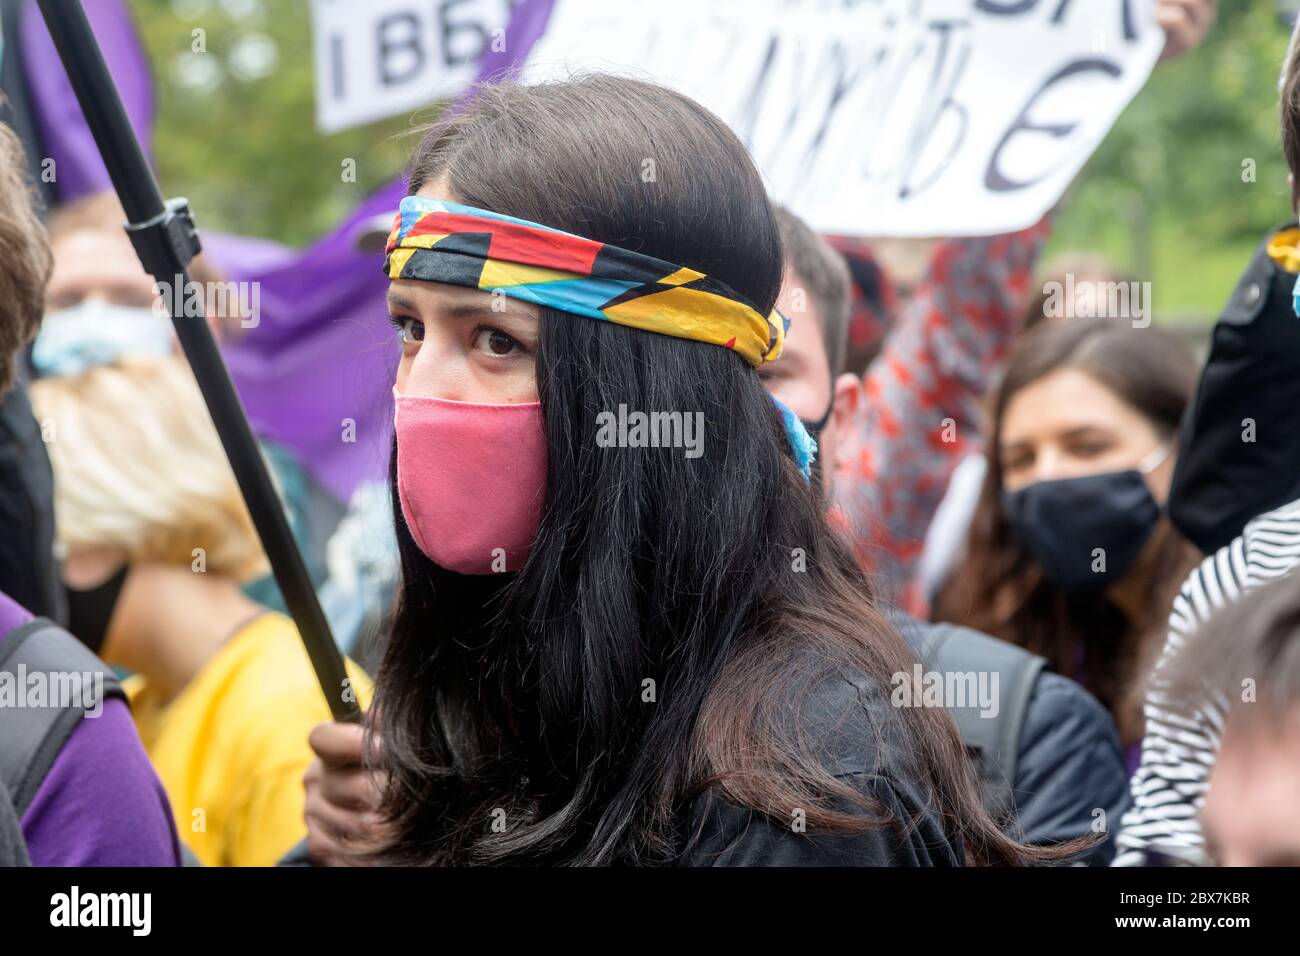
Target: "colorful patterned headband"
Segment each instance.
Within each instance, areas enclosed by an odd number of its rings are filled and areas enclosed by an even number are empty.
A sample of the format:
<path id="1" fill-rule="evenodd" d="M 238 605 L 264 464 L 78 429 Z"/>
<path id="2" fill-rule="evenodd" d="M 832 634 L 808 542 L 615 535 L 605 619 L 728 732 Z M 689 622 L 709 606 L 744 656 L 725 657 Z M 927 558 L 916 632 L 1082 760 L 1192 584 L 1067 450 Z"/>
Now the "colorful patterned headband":
<path id="1" fill-rule="evenodd" d="M 755 368 L 780 356 L 788 323 L 775 309 L 766 318 L 749 302 L 721 282 L 689 268 L 502 214 L 425 197 L 403 197 L 386 248 L 384 271 L 389 278 L 441 282 L 501 293 L 537 305 L 656 333 L 732 348 Z"/>

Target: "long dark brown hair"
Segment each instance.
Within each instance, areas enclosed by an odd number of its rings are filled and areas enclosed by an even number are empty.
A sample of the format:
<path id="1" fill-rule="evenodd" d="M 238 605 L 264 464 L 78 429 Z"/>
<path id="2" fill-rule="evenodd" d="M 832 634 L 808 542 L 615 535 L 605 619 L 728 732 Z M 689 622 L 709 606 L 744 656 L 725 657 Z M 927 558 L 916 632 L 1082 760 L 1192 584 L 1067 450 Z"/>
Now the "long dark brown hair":
<path id="1" fill-rule="evenodd" d="M 1153 584 L 1143 614 L 1132 618 L 1105 597 L 1068 595 L 1051 582 L 1013 533 L 1002 505 L 1002 425 L 1008 403 L 1020 390 L 1053 372 L 1074 368 L 1094 379 L 1147 419 L 1161 437 L 1174 445 L 1182 416 L 1195 386 L 1197 371 L 1193 357 L 1176 337 L 1155 327 L 1135 328 L 1120 319 L 1086 319 L 1042 326 L 1027 335 L 1007 369 L 990 407 L 991 432 L 985 445 L 988 466 L 963 561 L 944 585 L 934 605 L 934 619 L 961 623 L 1012 642 L 1046 658 L 1057 671 L 1080 680 L 1115 716 L 1125 741 L 1139 737 L 1142 719 L 1135 694 L 1141 672 L 1150 664 L 1148 643 L 1162 638 L 1165 621 L 1176 590 L 1199 556 L 1163 515 L 1140 561 Z"/>
<path id="2" fill-rule="evenodd" d="M 682 809 L 708 787 L 732 803 L 776 816 L 807 807 L 808 826 L 849 832 L 890 823 L 821 764 L 810 741 L 788 733 L 788 714 L 811 685 L 833 674 L 854 671 L 883 686 L 913 663 L 908 647 L 877 610 L 851 556 L 823 521 L 824 501 L 795 468 L 774 405 L 751 368 L 729 350 L 543 310 L 536 377 L 549 453 L 544 517 L 526 565 L 514 575 L 458 576 L 436 567 L 419 551 L 397 510 L 402 579 L 395 620 L 378 675 L 375 705 L 389 778 L 383 809 L 397 833 L 386 859 L 407 863 L 663 863 L 683 850 Z M 743 145 L 718 119 L 685 97 L 644 82 L 592 76 L 555 85 L 485 87 L 469 108 L 427 133 L 410 163 L 410 190 L 443 177 L 457 200 L 623 246 L 716 276 L 767 313 L 782 279 L 782 251 L 772 209 Z M 955 727 L 942 709 L 885 710 L 909 742 L 909 766 L 889 769 L 915 780 L 971 863 L 1012 863 L 1052 857 L 1052 851 L 1023 848 L 1007 839 L 981 807 Z M 705 415 L 704 455 L 691 461 L 677 449 L 604 450 L 594 442 L 596 415 L 622 404 L 633 409 L 699 410 Z M 806 572 L 791 559 L 802 548 Z"/>

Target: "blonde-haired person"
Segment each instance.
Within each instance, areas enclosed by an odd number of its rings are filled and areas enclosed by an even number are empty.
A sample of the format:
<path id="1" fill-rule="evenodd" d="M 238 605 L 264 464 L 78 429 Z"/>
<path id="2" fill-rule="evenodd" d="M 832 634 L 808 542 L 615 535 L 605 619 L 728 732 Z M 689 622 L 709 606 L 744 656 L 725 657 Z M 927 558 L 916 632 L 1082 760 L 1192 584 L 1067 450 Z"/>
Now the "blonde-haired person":
<path id="1" fill-rule="evenodd" d="M 145 562 L 203 570 L 233 583 L 264 573 L 268 565 L 192 375 L 180 360 L 132 357 L 57 382 L 39 381 L 31 388 L 58 482 L 56 502 L 59 546 L 81 565 L 88 554 L 112 551 Z"/>
<path id="2" fill-rule="evenodd" d="M 52 265 L 44 292 L 46 315 L 29 353 L 36 377 L 76 375 L 96 365 L 111 364 L 123 357 L 180 355 L 180 348 L 167 313 L 178 293 L 188 309 L 200 291 L 209 326 L 219 342 L 228 342 L 243 333 L 245 320 L 256 320 L 260 299 L 256 283 L 230 282 L 202 252 L 190 265 L 192 285 L 183 291 L 157 284 L 143 268 L 123 226 L 126 217 L 115 192 L 93 193 L 57 208 L 50 215 L 48 229 Z M 258 440 L 288 509 L 288 519 L 314 584 L 323 585 L 328 573 L 324 557 L 325 544 L 344 513 L 344 505 L 309 472 L 290 448 L 263 434 Z M 266 575 L 245 589 L 250 596 L 274 610 L 286 611 L 286 605 L 273 579 Z"/>
<path id="3" fill-rule="evenodd" d="M 145 754 L 122 695 L 106 681 L 92 695 L 34 712 L 28 708 L 0 706 L 0 829 L 8 811 L 9 839 L 0 841 L 0 863 L 45 866 L 173 866 L 180 860 L 174 823 L 165 793 Z M 44 291 L 51 263 L 46 234 L 39 221 L 21 142 L 9 127 L 0 122 L 0 529 L 0 668 L 12 677 L 22 667 L 66 674 L 102 673 L 102 665 L 60 628 L 40 618 L 61 619 L 63 590 L 53 558 L 53 495 L 48 458 L 29 404 L 17 356 L 39 329 Z"/>
<path id="4" fill-rule="evenodd" d="M 81 375 L 40 380 L 32 385 L 32 402 L 47 441 L 54 472 L 58 542 L 69 592 L 71 629 L 110 662 L 136 672 L 126 683 L 139 733 L 170 797 L 181 837 L 205 865 L 270 865 L 304 835 L 301 779 L 313 756 L 306 740 L 311 727 L 331 716 L 292 621 L 250 600 L 240 586 L 266 571 L 266 561 L 198 390 L 184 362 L 174 357 L 134 357 L 86 370 Z M 370 684 L 359 668 L 350 664 L 351 687 L 339 689 L 368 701 Z"/>

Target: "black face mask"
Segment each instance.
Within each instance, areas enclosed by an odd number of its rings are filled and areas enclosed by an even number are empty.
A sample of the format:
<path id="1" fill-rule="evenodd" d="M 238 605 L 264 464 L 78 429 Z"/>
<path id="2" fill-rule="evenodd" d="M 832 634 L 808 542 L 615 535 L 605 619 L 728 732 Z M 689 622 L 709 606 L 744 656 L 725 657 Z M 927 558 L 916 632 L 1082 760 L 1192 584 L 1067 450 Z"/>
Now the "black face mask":
<path id="1" fill-rule="evenodd" d="M 805 419 L 800 419 L 805 429 L 814 440 L 819 440 L 821 430 L 825 428 L 834 410 L 834 395 L 832 394 L 831 400 L 822 416 L 816 422 Z"/>
<path id="2" fill-rule="evenodd" d="M 91 589 L 82 590 L 67 588 L 68 615 L 68 630 L 93 652 L 100 653 L 112 616 L 129 571 L 130 565 L 125 565 L 105 582 Z"/>
<path id="3" fill-rule="evenodd" d="M 814 422 L 800 417 L 800 422 L 808 433 L 820 446 L 821 432 L 827 424 L 834 410 L 834 395 L 832 390 L 832 396 L 826 410 L 819 420 Z M 823 458 L 819 451 L 812 465 L 812 476 L 814 481 L 820 481 Z"/>
<path id="4" fill-rule="evenodd" d="M 1041 481 L 1013 492 L 1003 492 L 1002 505 L 1012 530 L 1028 552 L 1041 564 L 1049 580 L 1068 593 L 1096 591 L 1121 577 L 1131 568 L 1160 519 L 1161 511 L 1139 470 L 1133 469 L 1068 479 Z"/>

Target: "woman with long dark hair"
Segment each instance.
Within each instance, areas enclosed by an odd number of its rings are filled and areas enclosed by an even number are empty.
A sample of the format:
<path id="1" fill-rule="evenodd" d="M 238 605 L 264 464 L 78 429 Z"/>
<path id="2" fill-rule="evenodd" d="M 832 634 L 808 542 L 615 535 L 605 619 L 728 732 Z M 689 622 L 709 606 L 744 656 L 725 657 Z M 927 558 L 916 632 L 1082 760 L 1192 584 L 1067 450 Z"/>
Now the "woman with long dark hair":
<path id="1" fill-rule="evenodd" d="M 1061 853 L 1015 845 L 981 809 L 956 732 L 942 708 L 891 706 L 891 688 L 915 661 L 877 608 L 851 555 L 827 527 L 798 420 L 772 403 L 754 369 L 777 357 L 785 330 L 773 308 L 782 277 L 782 251 L 772 209 L 743 145 L 716 117 L 677 93 L 634 80 L 595 76 L 554 85 L 485 87 L 466 110 L 428 132 L 410 162 L 410 189 L 387 247 L 390 312 L 402 335 L 392 476 L 402 570 L 397 610 L 377 679 L 371 741 L 383 760 L 383 861 L 406 863 L 709 864 L 1006 864 L 1058 857 Z"/>
<path id="2" fill-rule="evenodd" d="M 935 618 L 965 624 L 1042 654 L 1056 670 L 1080 681 L 1112 712 L 1133 765 L 1142 732 L 1140 681 L 1163 640 L 1165 622 L 1176 591 L 1199 556 L 1164 516 L 1164 506 L 1177 453 L 1178 425 L 1195 386 L 1197 371 L 1193 357 L 1175 336 L 1154 327 L 1136 328 L 1118 319 L 1088 319 L 1044 326 L 1029 334 L 1010 363 L 992 404 L 987 468 L 964 559 L 943 588 L 935 605 Z"/>

